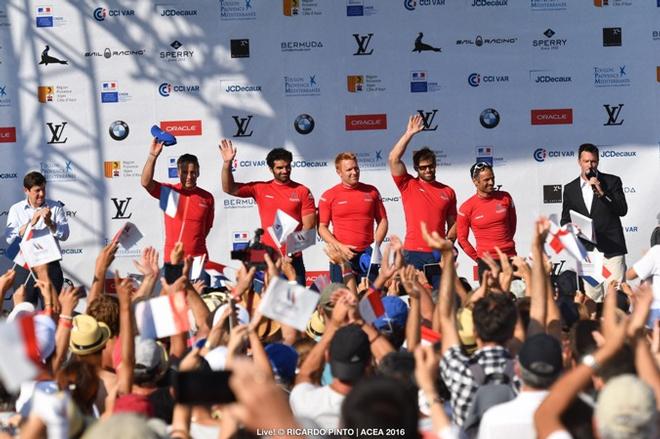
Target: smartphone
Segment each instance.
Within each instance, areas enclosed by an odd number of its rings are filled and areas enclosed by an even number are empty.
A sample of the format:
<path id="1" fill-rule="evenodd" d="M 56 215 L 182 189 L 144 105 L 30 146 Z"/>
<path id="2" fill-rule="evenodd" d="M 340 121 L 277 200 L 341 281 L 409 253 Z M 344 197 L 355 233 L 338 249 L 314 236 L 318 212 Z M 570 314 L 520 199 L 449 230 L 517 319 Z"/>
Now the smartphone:
<path id="1" fill-rule="evenodd" d="M 440 276 L 441 274 L 441 268 L 439 263 L 435 263 L 431 264 L 424 264 L 423 269 L 425 275 L 430 282 L 432 278 L 436 276 Z"/>
<path id="2" fill-rule="evenodd" d="M 229 386 L 229 379 L 231 375 L 231 371 L 191 371 L 187 372 L 178 372 L 175 377 L 174 382 L 175 399 L 176 403 L 191 405 L 201 405 L 224 404 L 231 403 L 236 401 L 235 395 Z"/>

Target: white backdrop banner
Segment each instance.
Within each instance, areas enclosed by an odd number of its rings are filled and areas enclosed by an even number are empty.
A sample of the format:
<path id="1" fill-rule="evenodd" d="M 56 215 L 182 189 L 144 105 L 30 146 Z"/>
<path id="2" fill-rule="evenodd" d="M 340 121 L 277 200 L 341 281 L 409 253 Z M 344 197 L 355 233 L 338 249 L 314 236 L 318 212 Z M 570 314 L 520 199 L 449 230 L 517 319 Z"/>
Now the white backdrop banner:
<path id="1" fill-rule="evenodd" d="M 62 246 L 64 274 L 76 283 L 90 283 L 96 254 L 126 221 L 132 221 L 145 235 L 134 248 L 118 250 L 116 266 L 121 270 L 133 270 L 130 261 L 147 245 L 163 248 L 163 218 L 157 202 L 140 186 L 140 174 L 148 153 L 151 126 L 156 124 L 178 136 L 178 145 L 165 148 L 157 163 L 156 179 L 177 182 L 176 159 L 183 153 L 196 154 L 202 163 L 198 185 L 212 192 L 216 201 L 215 223 L 208 239 L 210 259 L 231 265 L 229 250 L 259 225 L 255 202 L 221 193 L 219 139 L 230 138 L 239 150 L 234 164 L 236 181 L 270 179 L 264 157 L 272 147 L 286 147 L 294 153 L 293 178 L 309 186 L 315 197 L 339 181 L 333 166 L 334 155 L 345 150 L 357 152 L 363 180 L 380 188 L 390 220 L 390 233 L 405 235 L 400 196 L 387 170 L 387 153 L 404 129 L 409 114 L 422 114 L 426 129 L 415 137 L 404 160 L 411 170 L 411 151 L 427 145 L 437 152 L 438 179 L 454 188 L 460 204 L 475 192 L 467 170 L 477 159 L 493 162 L 497 185 L 512 194 L 518 210 L 517 250 L 526 256 L 534 217 L 561 211 L 561 186 L 578 176 L 576 146 L 588 142 L 600 145 L 600 170 L 621 176 L 630 211 L 622 220 L 631 263 L 649 247 L 649 237 L 659 218 L 660 104 L 660 1 L 476 0 L 247 0 L 52 2 L 7 0 L 0 4 L 0 174 L 0 216 L 6 216 L 9 206 L 22 197 L 22 175 L 38 169 L 47 177 L 49 196 L 65 203 L 72 235 Z M 313 274 L 327 269 L 320 243 L 305 251 L 307 269 Z M 472 262 L 462 253 L 459 259 L 462 274 L 472 278 Z"/>

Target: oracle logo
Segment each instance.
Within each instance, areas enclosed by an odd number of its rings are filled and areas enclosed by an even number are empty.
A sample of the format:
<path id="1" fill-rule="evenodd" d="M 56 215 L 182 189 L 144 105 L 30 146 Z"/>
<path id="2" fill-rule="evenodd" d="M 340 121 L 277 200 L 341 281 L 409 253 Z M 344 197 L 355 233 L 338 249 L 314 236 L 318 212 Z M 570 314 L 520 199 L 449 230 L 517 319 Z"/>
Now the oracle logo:
<path id="1" fill-rule="evenodd" d="M 345 115 L 345 128 L 347 131 L 352 130 L 374 130 L 387 129 L 387 114 L 370 114 L 366 115 Z"/>
<path id="2" fill-rule="evenodd" d="M 178 121 L 160 121 L 160 128 L 165 131 L 175 136 L 198 136 L 202 134 L 202 124 L 201 120 L 182 120 Z"/>
<path id="3" fill-rule="evenodd" d="M 16 128 L 14 127 L 0 127 L 0 143 L 11 143 L 16 142 Z"/>
<path id="4" fill-rule="evenodd" d="M 573 124 L 573 110 L 569 108 L 567 109 L 541 109 L 531 110 L 531 125 L 544 125 L 567 124 Z"/>

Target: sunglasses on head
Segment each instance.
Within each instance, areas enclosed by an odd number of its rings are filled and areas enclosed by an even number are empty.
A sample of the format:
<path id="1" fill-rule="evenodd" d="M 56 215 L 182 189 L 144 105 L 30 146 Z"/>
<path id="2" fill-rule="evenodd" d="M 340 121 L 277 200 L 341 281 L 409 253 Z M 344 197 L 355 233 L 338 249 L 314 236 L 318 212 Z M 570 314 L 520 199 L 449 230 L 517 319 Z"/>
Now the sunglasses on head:
<path id="1" fill-rule="evenodd" d="M 490 163 L 486 162 L 480 162 L 475 165 L 474 164 L 474 168 L 472 172 L 472 178 L 476 178 L 481 171 L 482 170 L 487 168 L 492 169 L 492 165 Z"/>

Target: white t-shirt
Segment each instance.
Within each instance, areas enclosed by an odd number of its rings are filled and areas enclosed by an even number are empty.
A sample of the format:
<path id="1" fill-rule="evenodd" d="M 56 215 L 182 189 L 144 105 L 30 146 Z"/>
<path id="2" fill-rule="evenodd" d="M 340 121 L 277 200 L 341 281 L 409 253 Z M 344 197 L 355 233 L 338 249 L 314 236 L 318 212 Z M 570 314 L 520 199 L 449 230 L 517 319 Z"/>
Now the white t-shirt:
<path id="1" fill-rule="evenodd" d="M 36 389 L 32 399 L 32 409 L 29 416 L 36 416 L 47 426 L 47 431 L 48 439 L 68 439 L 68 420 L 67 411 L 70 400 L 70 396 L 65 392 L 49 393 Z"/>
<path id="2" fill-rule="evenodd" d="M 650 278 L 653 286 L 654 301 L 652 305 L 652 309 L 656 309 L 660 308 L 660 245 L 655 245 L 638 261 L 633 265 L 633 269 L 642 280 Z"/>
<path id="3" fill-rule="evenodd" d="M 534 439 L 537 437 L 534 425 L 534 413 L 548 393 L 547 391 L 523 391 L 517 397 L 510 401 L 505 403 L 496 405 L 487 410 L 483 416 L 479 428 L 479 439 Z"/>
<path id="4" fill-rule="evenodd" d="M 289 400 L 292 411 L 295 416 L 299 418 L 306 418 L 315 422 L 320 428 L 331 429 L 338 428 L 340 419 L 341 406 L 345 396 L 333 390 L 328 386 L 319 387 L 310 383 L 302 383 L 297 385 L 292 389 Z"/>

